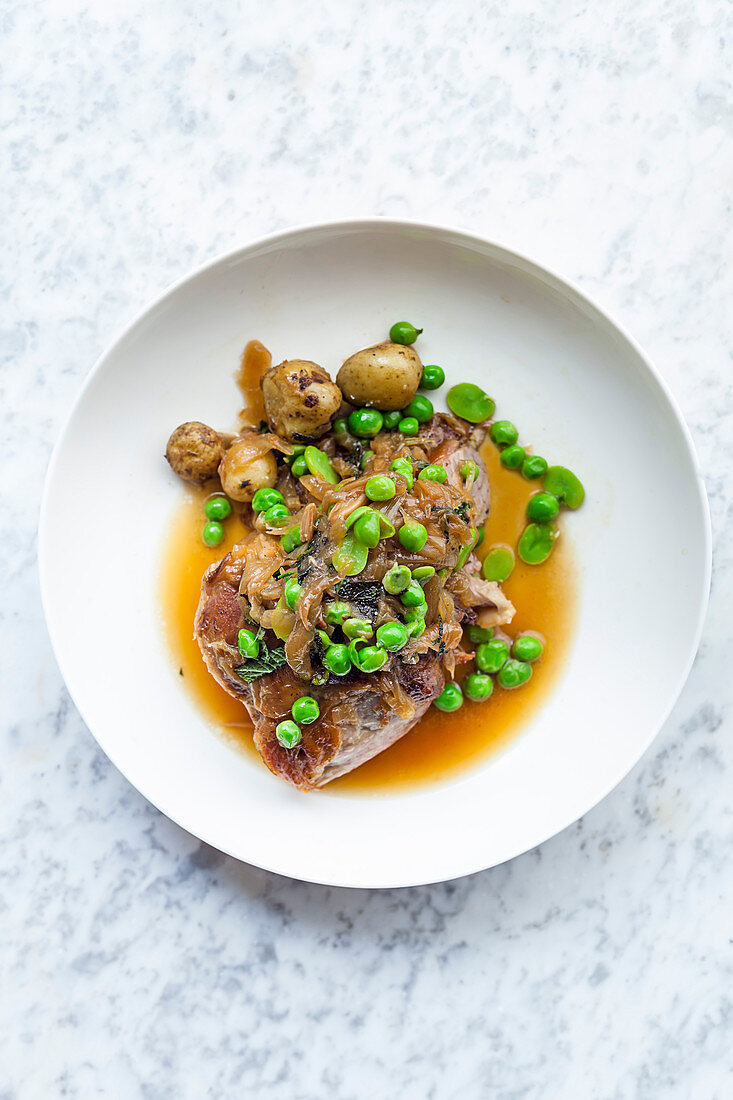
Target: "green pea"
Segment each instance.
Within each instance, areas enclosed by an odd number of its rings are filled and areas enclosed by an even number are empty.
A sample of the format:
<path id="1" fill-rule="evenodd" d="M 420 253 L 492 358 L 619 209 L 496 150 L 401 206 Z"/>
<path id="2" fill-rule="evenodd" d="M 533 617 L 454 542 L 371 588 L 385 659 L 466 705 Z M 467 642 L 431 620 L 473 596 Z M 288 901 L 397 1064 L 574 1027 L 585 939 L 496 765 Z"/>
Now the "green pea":
<path id="1" fill-rule="evenodd" d="M 363 571 L 367 563 L 369 550 L 364 544 L 359 542 L 350 530 L 346 535 L 343 541 L 332 556 L 332 562 L 337 571 L 348 576 L 356 576 Z"/>
<path id="2" fill-rule="evenodd" d="M 411 582 L 411 572 L 408 567 L 399 565 L 395 563 L 390 568 L 384 576 L 382 583 L 386 592 L 392 595 L 396 595 L 405 590 Z"/>
<path id="3" fill-rule="evenodd" d="M 347 646 L 343 644 L 337 643 L 329 647 L 323 657 L 323 664 L 330 672 L 337 676 L 343 676 L 347 674 L 351 667 L 351 661 Z"/>
<path id="4" fill-rule="evenodd" d="M 398 537 L 399 541 L 404 548 L 411 552 L 419 552 L 424 547 L 427 540 L 427 531 L 425 526 L 418 521 L 407 520 L 398 531 Z"/>
<path id="5" fill-rule="evenodd" d="M 501 451 L 499 458 L 501 463 L 508 469 L 519 469 L 523 463 L 525 458 L 525 449 L 518 445 L 510 445 Z"/>
<path id="6" fill-rule="evenodd" d="M 409 624 L 418 621 L 422 621 L 424 629 L 427 612 L 427 604 L 423 603 L 419 605 L 404 607 L 402 614 L 405 622 Z"/>
<path id="7" fill-rule="evenodd" d="M 295 721 L 301 724 L 311 724 L 317 720 L 320 715 L 320 711 L 316 699 L 311 696 L 302 696 L 295 700 L 291 709 L 292 716 Z"/>
<path id="8" fill-rule="evenodd" d="M 355 509 L 349 516 L 346 521 L 345 525 L 347 529 L 354 527 L 365 517 L 376 518 L 379 529 L 380 538 L 391 537 L 395 532 L 394 526 L 389 519 L 380 512 L 371 508 L 369 505 L 363 505 Z"/>
<path id="9" fill-rule="evenodd" d="M 360 408 L 352 411 L 347 419 L 350 431 L 359 438 L 374 438 L 383 428 L 383 415 L 380 411 L 370 408 Z"/>
<path id="10" fill-rule="evenodd" d="M 475 482 L 479 476 L 479 468 L 476 462 L 472 461 L 467 461 L 462 464 L 461 469 L 461 475 L 464 480 L 468 480 L 470 478 Z"/>
<path id="11" fill-rule="evenodd" d="M 210 521 L 205 524 L 202 533 L 202 538 L 205 544 L 210 547 L 218 546 L 222 541 L 224 537 L 224 530 L 222 524 L 216 521 Z"/>
<path id="12" fill-rule="evenodd" d="M 397 410 L 390 411 L 383 414 L 383 427 L 387 430 L 393 430 L 398 426 L 403 414 Z"/>
<path id="13" fill-rule="evenodd" d="M 541 523 L 549 521 L 553 519 L 559 514 L 560 506 L 557 497 L 547 492 L 538 492 L 531 497 L 526 506 L 526 513 L 528 518 L 534 522 Z"/>
<path id="14" fill-rule="evenodd" d="M 285 581 L 284 588 L 284 598 L 288 608 L 293 610 L 302 591 L 302 587 L 295 576 L 288 576 Z"/>
<path id="15" fill-rule="evenodd" d="M 456 570 L 463 568 L 478 539 L 478 533 L 476 530 L 472 530 L 471 535 L 471 541 L 467 544 L 461 547 L 458 557 L 456 566 Z"/>
<path id="16" fill-rule="evenodd" d="M 244 629 L 240 629 L 238 633 L 238 649 L 242 657 L 246 659 L 256 658 L 259 653 L 260 645 L 259 641 L 251 631 Z"/>
<path id="17" fill-rule="evenodd" d="M 313 475 L 321 478 L 331 484 L 338 484 L 340 479 L 333 467 L 328 456 L 322 451 L 314 446 L 310 445 L 305 448 L 304 457 L 308 468 Z"/>
<path id="18" fill-rule="evenodd" d="M 411 581 L 407 588 L 403 591 L 400 597 L 401 601 L 405 607 L 417 607 L 426 603 L 426 597 L 421 585 L 416 581 Z"/>
<path id="19" fill-rule="evenodd" d="M 421 566 L 412 570 L 412 579 L 423 585 L 436 574 L 435 567 L 429 566 Z"/>
<path id="20" fill-rule="evenodd" d="M 304 454 L 305 448 L 305 444 L 292 444 L 294 457 L 300 456 L 300 455 Z"/>
<path id="21" fill-rule="evenodd" d="M 365 487 L 365 493 L 368 498 L 373 501 L 384 501 L 394 498 L 396 491 L 396 487 L 393 479 L 385 475 L 375 475 L 367 480 Z"/>
<path id="22" fill-rule="evenodd" d="M 409 638 L 415 638 L 419 637 L 425 632 L 426 626 L 425 618 L 416 618 L 407 623 L 407 627 Z"/>
<path id="23" fill-rule="evenodd" d="M 326 622 L 330 625 L 341 625 L 351 614 L 351 607 L 349 603 L 337 600 L 325 605 L 324 610 L 324 617 Z"/>
<path id="24" fill-rule="evenodd" d="M 436 464 L 431 464 L 423 468 L 418 475 L 418 480 L 427 480 L 442 483 L 447 482 L 447 471 L 442 467 Z"/>
<path id="25" fill-rule="evenodd" d="M 353 526 L 360 517 L 373 511 L 368 504 L 357 507 L 353 512 L 350 513 L 345 522 L 345 526 L 347 530 Z"/>
<path id="26" fill-rule="evenodd" d="M 493 637 L 494 632 L 493 628 L 486 628 L 475 625 L 471 625 L 467 630 L 470 641 L 475 644 L 483 643 L 490 641 Z"/>
<path id="27" fill-rule="evenodd" d="M 483 560 L 482 569 L 483 576 L 489 581 L 502 582 L 510 576 L 515 566 L 515 559 L 512 551 L 509 547 L 497 546 L 490 549 Z"/>
<path id="28" fill-rule="evenodd" d="M 309 469 L 307 462 L 304 455 L 299 455 L 293 459 L 291 466 L 291 471 L 293 476 L 300 477 L 307 473 Z"/>
<path id="29" fill-rule="evenodd" d="M 545 459 L 540 456 L 534 455 L 528 455 L 525 460 L 521 468 L 521 474 L 528 480 L 535 480 L 543 476 L 547 470 L 547 463 Z"/>
<path id="30" fill-rule="evenodd" d="M 281 526 L 280 520 L 289 518 L 290 512 L 286 505 L 282 504 L 275 504 L 270 507 L 262 514 L 266 524 L 273 526 Z"/>
<path id="31" fill-rule="evenodd" d="M 229 500 L 224 496 L 219 495 L 213 497 L 206 501 L 204 508 L 205 515 L 210 520 L 219 521 L 224 520 L 230 516 L 232 512 L 232 506 Z"/>
<path id="32" fill-rule="evenodd" d="M 405 321 L 401 321 L 393 324 L 390 329 L 389 335 L 392 342 L 404 345 L 412 345 L 423 331 L 423 329 L 418 329 L 410 323 Z"/>
<path id="33" fill-rule="evenodd" d="M 370 460 L 374 458 L 375 452 L 371 450 L 366 450 L 363 454 L 360 461 L 360 469 L 364 471 Z"/>
<path id="34" fill-rule="evenodd" d="M 277 740 L 281 746 L 287 749 L 293 748 L 299 744 L 302 736 L 299 726 L 293 720 L 284 720 L 277 724 L 275 732 Z"/>
<path id="35" fill-rule="evenodd" d="M 578 478 L 567 468 L 560 466 L 551 466 L 546 470 L 543 483 L 546 490 L 556 496 L 561 503 L 573 510 L 579 507 L 583 502 L 585 495 L 584 487 Z"/>
<path id="36" fill-rule="evenodd" d="M 524 662 L 533 662 L 541 657 L 544 649 L 542 642 L 532 635 L 525 634 L 517 637 L 514 641 L 512 648 L 512 655 L 517 659 Z"/>
<path id="37" fill-rule="evenodd" d="M 496 445 L 501 447 L 513 445 L 517 442 L 519 433 L 517 429 L 513 423 L 507 420 L 497 420 L 492 425 L 490 431 L 490 438 Z"/>
<path id="38" fill-rule="evenodd" d="M 359 667 L 362 672 L 370 673 L 381 669 L 387 662 L 389 658 L 387 651 L 379 646 L 368 646 L 361 650 L 359 654 Z"/>
<path id="39" fill-rule="evenodd" d="M 287 554 L 302 544 L 302 540 L 300 536 L 299 526 L 295 525 L 283 534 L 280 540 L 283 551 Z"/>
<path id="40" fill-rule="evenodd" d="M 476 545 L 476 549 L 483 543 L 485 536 L 485 531 L 483 528 L 479 528 L 477 538 Z"/>
<path id="41" fill-rule="evenodd" d="M 481 643 L 476 650 L 476 663 L 480 671 L 487 674 L 497 673 L 509 658 L 509 648 L 506 642 L 501 639 L 495 638 L 485 643 Z"/>
<path id="42" fill-rule="evenodd" d="M 360 668 L 360 653 L 365 647 L 365 640 L 356 638 L 358 639 L 352 639 L 348 644 L 348 652 L 350 660 L 356 668 Z"/>
<path id="43" fill-rule="evenodd" d="M 463 686 L 463 689 L 466 696 L 473 701 L 480 702 L 487 700 L 491 696 L 493 689 L 493 682 L 490 676 L 480 673 L 472 673 L 466 679 Z"/>
<path id="44" fill-rule="evenodd" d="M 412 464 L 409 458 L 405 457 L 401 457 L 394 460 L 390 466 L 390 470 L 397 473 L 405 479 L 410 489 L 412 489 L 414 482 L 414 476 Z"/>
<path id="45" fill-rule="evenodd" d="M 333 422 L 333 432 L 337 435 L 344 435 L 349 434 L 349 427 L 347 418 L 343 417 L 338 417 Z"/>
<path id="46" fill-rule="evenodd" d="M 439 696 L 433 700 L 433 705 L 438 709 L 445 712 L 451 712 L 460 708 L 463 703 L 463 694 L 459 685 L 453 681 L 445 684 L 443 690 Z"/>
<path id="47" fill-rule="evenodd" d="M 429 421 L 434 413 L 434 408 L 431 401 L 425 396 L 418 394 L 402 412 L 403 418 L 414 418 L 420 423 L 425 423 Z"/>
<path id="48" fill-rule="evenodd" d="M 383 624 L 377 628 L 376 635 L 377 644 L 382 647 L 391 652 L 395 652 L 401 650 L 407 643 L 409 637 L 407 628 L 403 624 L 396 621 L 390 621 Z"/>
<path id="49" fill-rule="evenodd" d="M 525 563 L 534 565 L 543 563 L 551 554 L 559 532 L 552 523 L 545 523 L 541 524 L 531 523 L 524 530 L 519 540 L 517 549 L 519 556 Z"/>
<path id="50" fill-rule="evenodd" d="M 252 508 L 254 512 L 258 513 L 266 510 L 276 504 L 282 504 L 284 499 L 281 493 L 277 490 L 273 488 L 262 488 L 255 492 L 252 502 Z"/>
<path id="51" fill-rule="evenodd" d="M 449 408 L 455 415 L 472 423 L 478 423 L 487 419 L 493 414 L 495 407 L 494 400 L 478 386 L 471 383 L 460 383 L 449 390 L 446 399 Z"/>
<path id="52" fill-rule="evenodd" d="M 353 532 L 356 539 L 364 545 L 370 548 L 374 548 L 379 544 L 381 531 L 379 515 L 370 508 L 366 513 L 359 517 L 353 527 Z"/>
<path id="53" fill-rule="evenodd" d="M 342 628 L 345 636 L 351 640 L 358 639 L 367 639 L 371 637 L 373 632 L 372 625 L 368 620 L 359 618 L 348 618 L 342 623 Z"/>
<path id="54" fill-rule="evenodd" d="M 377 512 L 380 526 L 380 538 L 388 538 L 394 536 L 395 532 L 395 528 L 391 520 L 381 512 Z"/>
<path id="55" fill-rule="evenodd" d="M 409 436 L 416 436 L 419 431 L 419 423 L 417 419 L 413 417 L 404 417 L 399 421 L 398 430 L 403 434 Z"/>
<path id="56" fill-rule="evenodd" d="M 432 391 L 441 387 L 445 381 L 445 372 L 440 366 L 432 364 L 424 365 L 420 385 L 421 388 Z"/>
<path id="57" fill-rule="evenodd" d="M 532 674 L 532 668 L 530 664 L 522 661 L 510 659 L 506 663 L 497 674 L 497 680 L 501 687 L 505 689 L 513 689 L 522 685 L 528 681 Z"/>

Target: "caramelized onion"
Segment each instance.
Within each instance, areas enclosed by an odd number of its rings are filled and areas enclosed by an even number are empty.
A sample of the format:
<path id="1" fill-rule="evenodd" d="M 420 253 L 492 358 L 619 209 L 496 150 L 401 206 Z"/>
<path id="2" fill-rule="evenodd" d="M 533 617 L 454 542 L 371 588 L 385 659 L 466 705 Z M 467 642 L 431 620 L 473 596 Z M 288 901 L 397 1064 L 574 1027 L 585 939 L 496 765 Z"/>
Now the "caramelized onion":
<path id="1" fill-rule="evenodd" d="M 395 711 L 401 719 L 410 719 L 415 713 L 415 707 L 414 703 L 403 689 L 394 673 L 387 670 L 381 677 L 381 687 L 385 689 L 386 702 L 390 709 Z"/>
<path id="2" fill-rule="evenodd" d="M 455 570 L 461 551 L 473 540 L 478 513 L 469 482 L 460 477 L 461 448 L 475 441 L 455 419 L 438 414 L 421 427 L 418 437 L 404 437 L 400 433 L 382 432 L 363 446 L 375 452 L 366 473 L 353 468 L 358 451 L 346 453 L 354 439 L 329 433 L 319 444 L 343 479 L 336 487 L 309 473 L 295 479 L 286 463 L 278 466 L 276 483 L 291 514 L 284 526 L 267 525 L 262 514 L 255 517 L 248 506 L 243 509 L 243 522 L 253 529 L 222 562 L 221 568 L 230 573 L 246 616 L 284 639 L 289 675 L 308 680 L 313 674 L 310 655 L 317 625 L 323 625 L 323 599 L 336 595 L 341 576 L 332 565 L 333 553 L 346 536 L 348 519 L 356 509 L 369 502 L 364 487 L 375 473 L 390 475 L 396 485 L 394 498 L 373 504 L 397 529 L 407 520 L 418 521 L 426 527 L 426 542 L 419 552 L 407 552 L 396 537 L 383 538 L 369 551 L 364 569 L 349 583 L 381 582 L 391 565 L 432 565 L 437 573 L 425 584 L 426 628 L 421 637 L 412 639 L 369 684 L 379 684 L 387 707 L 404 719 L 414 713 L 414 705 L 392 670 L 400 660 L 412 664 L 429 651 L 438 654 L 448 674 L 471 656 L 461 647 L 463 621 L 477 619 L 480 625 L 495 625 L 510 621 L 514 610 L 499 588 L 482 579 L 475 554 L 461 570 Z M 252 458 L 272 450 L 291 455 L 294 447 L 273 433 L 247 432 L 239 440 Z M 400 618 L 403 608 L 398 599 L 382 592 L 370 605 L 370 617 L 374 625 Z M 294 611 L 283 606 L 284 579 L 280 572 L 287 561 L 289 569 L 297 567 L 300 592 Z M 281 533 L 293 526 L 298 526 L 302 548 L 287 559 L 280 544 Z M 393 460 L 408 455 L 415 467 L 414 485 L 390 469 Z M 449 470 L 445 483 L 419 479 L 418 472 L 428 462 Z M 338 703 L 333 703 L 334 732 L 337 728 Z M 322 711 L 324 722 L 331 708 Z"/>
<path id="3" fill-rule="evenodd" d="M 288 664 L 293 671 L 300 677 L 308 680 L 312 679 L 313 672 L 310 657 L 310 648 L 315 636 L 314 628 L 304 626 L 295 616 L 295 622 L 291 632 L 288 637 L 285 646 L 285 651 Z"/>

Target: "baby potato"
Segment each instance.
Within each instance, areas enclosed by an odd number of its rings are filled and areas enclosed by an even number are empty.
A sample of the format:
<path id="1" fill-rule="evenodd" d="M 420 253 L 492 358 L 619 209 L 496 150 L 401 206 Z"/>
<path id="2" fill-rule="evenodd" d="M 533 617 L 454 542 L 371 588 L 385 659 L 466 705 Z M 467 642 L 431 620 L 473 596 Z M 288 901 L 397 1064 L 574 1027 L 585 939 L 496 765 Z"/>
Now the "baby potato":
<path id="1" fill-rule="evenodd" d="M 262 437 L 255 433 L 249 433 L 236 439 L 227 450 L 219 466 L 219 475 L 223 490 L 231 499 L 242 502 L 251 500 L 258 489 L 275 486 L 277 474 L 277 464 L 275 456 L 271 450 L 263 447 Z"/>
<path id="2" fill-rule="evenodd" d="M 262 378 L 261 383 L 267 420 L 271 431 L 288 440 L 305 441 L 321 437 L 329 430 L 331 417 L 337 412 L 342 402 L 342 394 L 327 372 L 314 362 L 301 360 L 289 360 L 269 369 Z"/>
<path id="3" fill-rule="evenodd" d="M 185 480 L 197 483 L 202 483 L 217 476 L 217 469 L 225 453 L 225 440 L 212 428 L 201 422 L 185 422 L 177 427 L 170 436 L 166 448 L 165 457 L 176 474 Z"/>
<path id="4" fill-rule="evenodd" d="M 422 373 L 422 362 L 412 347 L 386 341 L 357 352 L 344 362 L 337 376 L 337 383 L 346 401 L 359 407 L 377 407 L 385 412 L 404 409 L 416 395 Z"/>

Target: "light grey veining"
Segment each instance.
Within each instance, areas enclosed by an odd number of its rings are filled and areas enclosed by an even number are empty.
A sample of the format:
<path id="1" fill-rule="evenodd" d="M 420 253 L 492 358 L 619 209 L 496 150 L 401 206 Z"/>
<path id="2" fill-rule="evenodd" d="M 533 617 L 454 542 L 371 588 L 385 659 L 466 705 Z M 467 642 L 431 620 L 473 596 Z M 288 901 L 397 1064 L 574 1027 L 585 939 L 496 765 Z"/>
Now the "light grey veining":
<path id="1" fill-rule="evenodd" d="M 427 1098 L 708 1100 L 731 1094 L 733 850 L 731 718 L 733 393 L 730 354 L 733 13 L 724 0 L 624 0 L 612 5 L 395 0 L 391 5 L 326 2 L 101 4 L 45 0 L 5 6 L 2 16 L 0 339 L 2 439 L 2 777 L 0 1097 L 118 1097 Z M 240 865 L 201 845 L 147 805 L 100 753 L 65 692 L 45 634 L 36 580 L 35 531 L 42 481 L 52 444 L 84 376 L 113 334 L 171 281 L 222 250 L 294 222 L 366 214 L 405 216 L 464 225 L 527 251 L 582 285 L 625 323 L 660 366 L 691 426 L 710 493 L 716 552 L 711 608 L 694 672 L 661 735 L 633 773 L 583 821 L 511 864 L 451 884 L 385 893 L 349 892 L 298 884 Z"/>

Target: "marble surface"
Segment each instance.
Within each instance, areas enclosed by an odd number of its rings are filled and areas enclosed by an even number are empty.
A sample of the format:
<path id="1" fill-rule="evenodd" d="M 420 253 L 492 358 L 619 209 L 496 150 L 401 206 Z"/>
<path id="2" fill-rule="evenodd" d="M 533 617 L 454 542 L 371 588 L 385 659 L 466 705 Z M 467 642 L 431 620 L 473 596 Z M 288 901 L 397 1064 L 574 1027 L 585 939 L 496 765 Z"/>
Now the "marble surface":
<path id="1" fill-rule="evenodd" d="M 343 1098 L 709 1098 L 730 1096 L 733 1064 L 731 659 L 733 399 L 730 356 L 732 122 L 730 52 L 733 12 L 725 0 L 622 0 L 612 5 L 395 0 L 391 5 L 331 2 L 105 4 L 45 1 L 5 5 L 2 14 L 0 345 L 4 461 L 0 689 L 2 724 L 0 1095 L 3 1099 L 59 1096 Z M 528 251 L 578 282 L 626 323 L 660 366 L 691 425 L 710 492 L 716 555 L 711 604 L 699 657 L 673 714 L 640 765 L 606 800 L 572 828 L 508 865 L 450 884 L 392 892 L 349 892 L 300 884 L 243 866 L 202 845 L 156 813 L 106 761 L 70 703 L 50 650 L 37 592 L 34 533 L 49 451 L 83 378 L 112 335 L 167 284 L 221 250 L 298 221 L 364 214 L 408 216 L 463 225 Z"/>

